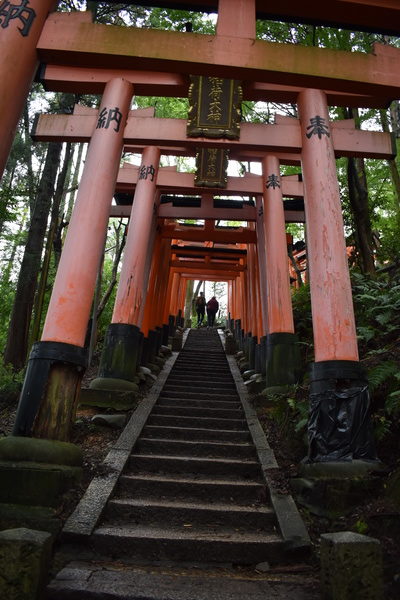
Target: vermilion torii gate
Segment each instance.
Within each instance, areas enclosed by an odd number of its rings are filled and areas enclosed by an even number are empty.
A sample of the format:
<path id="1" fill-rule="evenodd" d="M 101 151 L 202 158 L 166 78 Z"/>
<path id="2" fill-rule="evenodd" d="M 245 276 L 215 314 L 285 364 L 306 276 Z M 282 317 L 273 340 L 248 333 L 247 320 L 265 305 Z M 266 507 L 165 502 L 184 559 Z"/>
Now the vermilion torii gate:
<path id="1" fill-rule="evenodd" d="M 270 43 L 255 39 L 255 0 L 219 0 L 216 36 L 208 36 L 94 25 L 89 14 L 53 14 L 44 20 L 53 3 L 30 0 L 24 13 L 21 2 L 8 3 L 0 14 L 3 52 L 0 69 L 17 109 L 22 105 L 37 59 L 48 64 L 46 68 L 61 89 L 92 85 L 104 93 L 99 114 L 89 129 L 90 144 L 75 211 L 71 221 L 42 336 L 30 360 L 14 432 L 53 439 L 66 439 L 85 358 L 83 347 L 95 279 L 123 144 L 143 146 L 143 161 L 137 186 L 128 243 L 113 319 L 116 325 L 140 327 L 145 313 L 143 289 L 147 288 L 150 267 L 146 252 L 159 252 L 163 264 L 162 239 L 156 243 L 152 216 L 156 191 L 158 160 L 164 145 L 183 148 L 210 145 L 209 140 L 187 140 L 179 123 L 128 116 L 129 106 L 138 77 L 143 89 L 172 87 L 187 85 L 186 75 L 200 74 L 244 80 L 250 94 L 260 94 L 266 101 L 274 94 L 297 99 L 300 119 L 294 123 L 260 127 L 243 124 L 240 141 L 214 140 L 212 145 L 264 156 L 264 245 L 275 258 L 265 257 L 264 263 L 269 299 L 265 312 L 269 332 L 294 336 L 288 303 L 289 291 L 280 266 L 286 253 L 278 155 L 282 153 L 301 153 L 307 227 L 315 348 L 316 353 L 312 371 L 311 460 L 331 460 L 344 455 L 329 439 L 321 435 L 327 414 L 335 411 L 335 390 L 360 389 L 355 404 L 358 413 L 366 413 L 365 381 L 359 366 L 354 320 L 335 165 L 335 154 L 389 157 L 393 155 L 386 135 L 361 132 L 331 125 L 327 108 L 331 94 L 344 105 L 383 106 L 400 95 L 400 52 L 394 48 L 376 45 L 372 55 Z M 391 23 L 400 10 L 384 1 L 338 2 L 337 23 L 344 16 L 341 4 L 363 6 L 367 11 L 352 12 L 352 23 L 374 27 L 376 14 L 385 13 Z M 372 458 L 367 429 L 344 443 L 346 457 Z M 15 127 L 16 120 L 4 103 L 0 112 L 0 125 L 5 132 Z M 238 295 L 243 305 L 256 294 L 256 286 L 243 279 Z M 21 69 L 11 72 L 6 59 L 13 55 L 21 56 Z M 179 274 L 167 283 L 167 292 L 179 294 Z M 74 116 L 64 119 L 63 139 L 67 139 Z M 80 139 L 84 130 L 74 131 L 70 138 Z M 304 8 L 297 9 L 305 19 L 311 18 Z M 21 8 L 16 12 L 5 12 L 12 6 Z M 6 143 L 2 165 L 9 151 Z M 205 1 L 206 8 L 215 6 Z"/>

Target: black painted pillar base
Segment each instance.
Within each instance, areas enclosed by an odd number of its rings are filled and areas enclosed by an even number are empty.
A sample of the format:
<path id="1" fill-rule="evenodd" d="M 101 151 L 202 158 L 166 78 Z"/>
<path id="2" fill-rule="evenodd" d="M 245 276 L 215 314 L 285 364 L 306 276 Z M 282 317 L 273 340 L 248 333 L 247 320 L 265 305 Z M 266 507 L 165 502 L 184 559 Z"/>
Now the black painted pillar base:
<path id="1" fill-rule="evenodd" d="M 309 447 L 308 462 L 324 462 L 362 460 L 373 461 L 377 460 L 370 417 L 370 403 L 367 379 L 359 362 L 353 361 L 332 360 L 313 363 L 310 370 L 310 412 L 308 428 Z"/>
<path id="2" fill-rule="evenodd" d="M 266 371 L 265 375 L 267 388 L 293 385 L 299 381 L 301 368 L 301 359 L 297 336 L 292 333 L 279 332 L 266 335 Z"/>
<path id="3" fill-rule="evenodd" d="M 70 366 L 71 370 L 74 374 L 79 373 L 81 378 L 87 366 L 87 350 L 81 347 L 65 343 L 50 341 L 42 341 L 33 344 L 29 358 L 23 386 L 20 397 L 13 431 L 13 435 L 18 436 L 31 436 L 34 422 L 39 410 L 40 405 L 46 394 L 48 387 L 52 369 L 57 363 Z"/>
<path id="4" fill-rule="evenodd" d="M 117 390 L 120 389 L 126 391 L 130 390 L 135 391 L 138 389 L 135 382 L 137 370 L 139 364 L 142 346 L 143 335 L 137 326 L 127 324 L 115 323 L 109 325 L 106 335 L 103 348 L 98 375 L 96 379 L 92 381 L 90 387 L 94 389 L 110 389 L 109 380 L 113 379 L 113 389 Z M 122 381 L 119 387 L 118 380 Z"/>

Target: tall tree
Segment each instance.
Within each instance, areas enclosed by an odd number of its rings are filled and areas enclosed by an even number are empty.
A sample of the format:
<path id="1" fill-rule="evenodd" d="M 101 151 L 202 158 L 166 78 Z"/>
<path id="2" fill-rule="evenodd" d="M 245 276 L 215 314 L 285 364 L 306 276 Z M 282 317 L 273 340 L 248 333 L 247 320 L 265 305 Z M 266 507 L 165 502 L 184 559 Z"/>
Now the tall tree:
<path id="1" fill-rule="evenodd" d="M 28 346 L 30 322 L 38 275 L 40 268 L 44 238 L 60 159 L 62 147 L 62 143 L 54 142 L 49 144 L 29 229 L 27 241 L 18 279 L 17 288 L 9 327 L 4 359 L 5 364 L 10 363 L 16 371 L 25 365 Z"/>

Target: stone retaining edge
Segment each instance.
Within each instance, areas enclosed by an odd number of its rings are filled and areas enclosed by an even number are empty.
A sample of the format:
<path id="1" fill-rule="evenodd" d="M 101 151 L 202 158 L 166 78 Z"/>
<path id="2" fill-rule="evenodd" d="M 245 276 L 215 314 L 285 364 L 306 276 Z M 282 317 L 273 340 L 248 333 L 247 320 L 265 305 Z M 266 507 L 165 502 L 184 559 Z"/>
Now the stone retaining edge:
<path id="1" fill-rule="evenodd" d="M 234 356 L 226 355 L 246 417 L 251 435 L 261 464 L 262 472 L 270 494 L 271 503 L 277 517 L 278 523 L 283 540 L 288 550 L 307 547 L 311 545 L 311 540 L 295 503 L 291 495 L 278 493 L 273 490 L 269 481 L 268 470 L 271 469 L 279 468 L 273 451 L 269 445 L 268 441 L 257 416 L 256 412 L 250 404 L 248 397 L 248 391 L 245 386 Z M 223 333 L 219 331 L 221 342 L 224 348 L 223 337 Z"/>

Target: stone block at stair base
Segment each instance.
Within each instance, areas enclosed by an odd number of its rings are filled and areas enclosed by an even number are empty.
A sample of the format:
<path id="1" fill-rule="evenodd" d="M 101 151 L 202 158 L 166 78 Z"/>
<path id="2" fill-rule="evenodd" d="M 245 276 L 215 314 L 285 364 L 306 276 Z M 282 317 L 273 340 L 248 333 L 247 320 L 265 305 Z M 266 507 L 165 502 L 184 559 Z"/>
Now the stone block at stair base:
<path id="1" fill-rule="evenodd" d="M 51 440 L 39 439 L 15 436 L 10 436 L 0 440 L 0 502 L 5 503 L 39 506 L 53 506 L 57 504 L 59 496 L 80 479 L 82 474 L 82 451 L 73 444 Z"/>
<path id="2" fill-rule="evenodd" d="M 351 461 L 340 461 L 321 463 L 305 463 L 299 466 L 301 477 L 290 480 L 292 488 L 298 502 L 304 506 L 314 514 L 331 518 L 348 513 L 367 496 L 377 491 L 383 483 L 381 477 L 374 476 L 374 471 L 380 471 L 384 468 L 382 463 L 357 460 Z"/>
<path id="3" fill-rule="evenodd" d="M 225 351 L 227 355 L 233 355 L 235 354 L 237 350 L 237 346 L 236 341 L 232 334 L 228 335 L 226 335 L 225 340 Z"/>
<path id="4" fill-rule="evenodd" d="M 381 600 L 383 596 L 383 584 L 382 553 L 379 541 L 373 538 L 348 531 L 340 532 L 321 535 L 321 583 L 323 600 Z"/>
<path id="5" fill-rule="evenodd" d="M 171 341 L 171 347 L 172 351 L 181 351 L 182 349 L 182 335 L 180 334 L 175 334 Z"/>
<path id="6" fill-rule="evenodd" d="M 138 399 L 137 392 L 133 390 L 121 390 L 99 389 L 81 389 L 79 400 L 80 405 L 88 406 L 92 406 L 100 408 L 111 408 L 115 410 L 129 410 L 135 407 L 137 404 Z"/>
<path id="7" fill-rule="evenodd" d="M 0 462 L 0 502 L 26 505 L 41 506 L 56 506 L 61 494 L 74 485 L 80 480 L 82 473 L 81 468 L 62 465 L 48 464 L 23 461 L 19 462 Z"/>
<path id="8" fill-rule="evenodd" d="M 22 528 L 5 530 L 0 532 L 0 597 L 9 600 L 37 600 L 44 585 L 50 560 L 51 546 L 51 535 L 45 532 Z"/>
<path id="9" fill-rule="evenodd" d="M 290 385 L 295 384 L 299 381 L 301 360 L 297 336 L 292 333 L 285 333 L 271 333 L 266 336 L 266 384 L 268 388 L 279 386 Z"/>
<path id="10" fill-rule="evenodd" d="M 62 523 L 61 519 L 56 516 L 56 509 L 51 507 L 35 506 L 29 506 L 17 504 L 0 503 L 0 530 L 22 527 L 38 530 L 50 533 L 55 536 L 60 532 Z"/>

